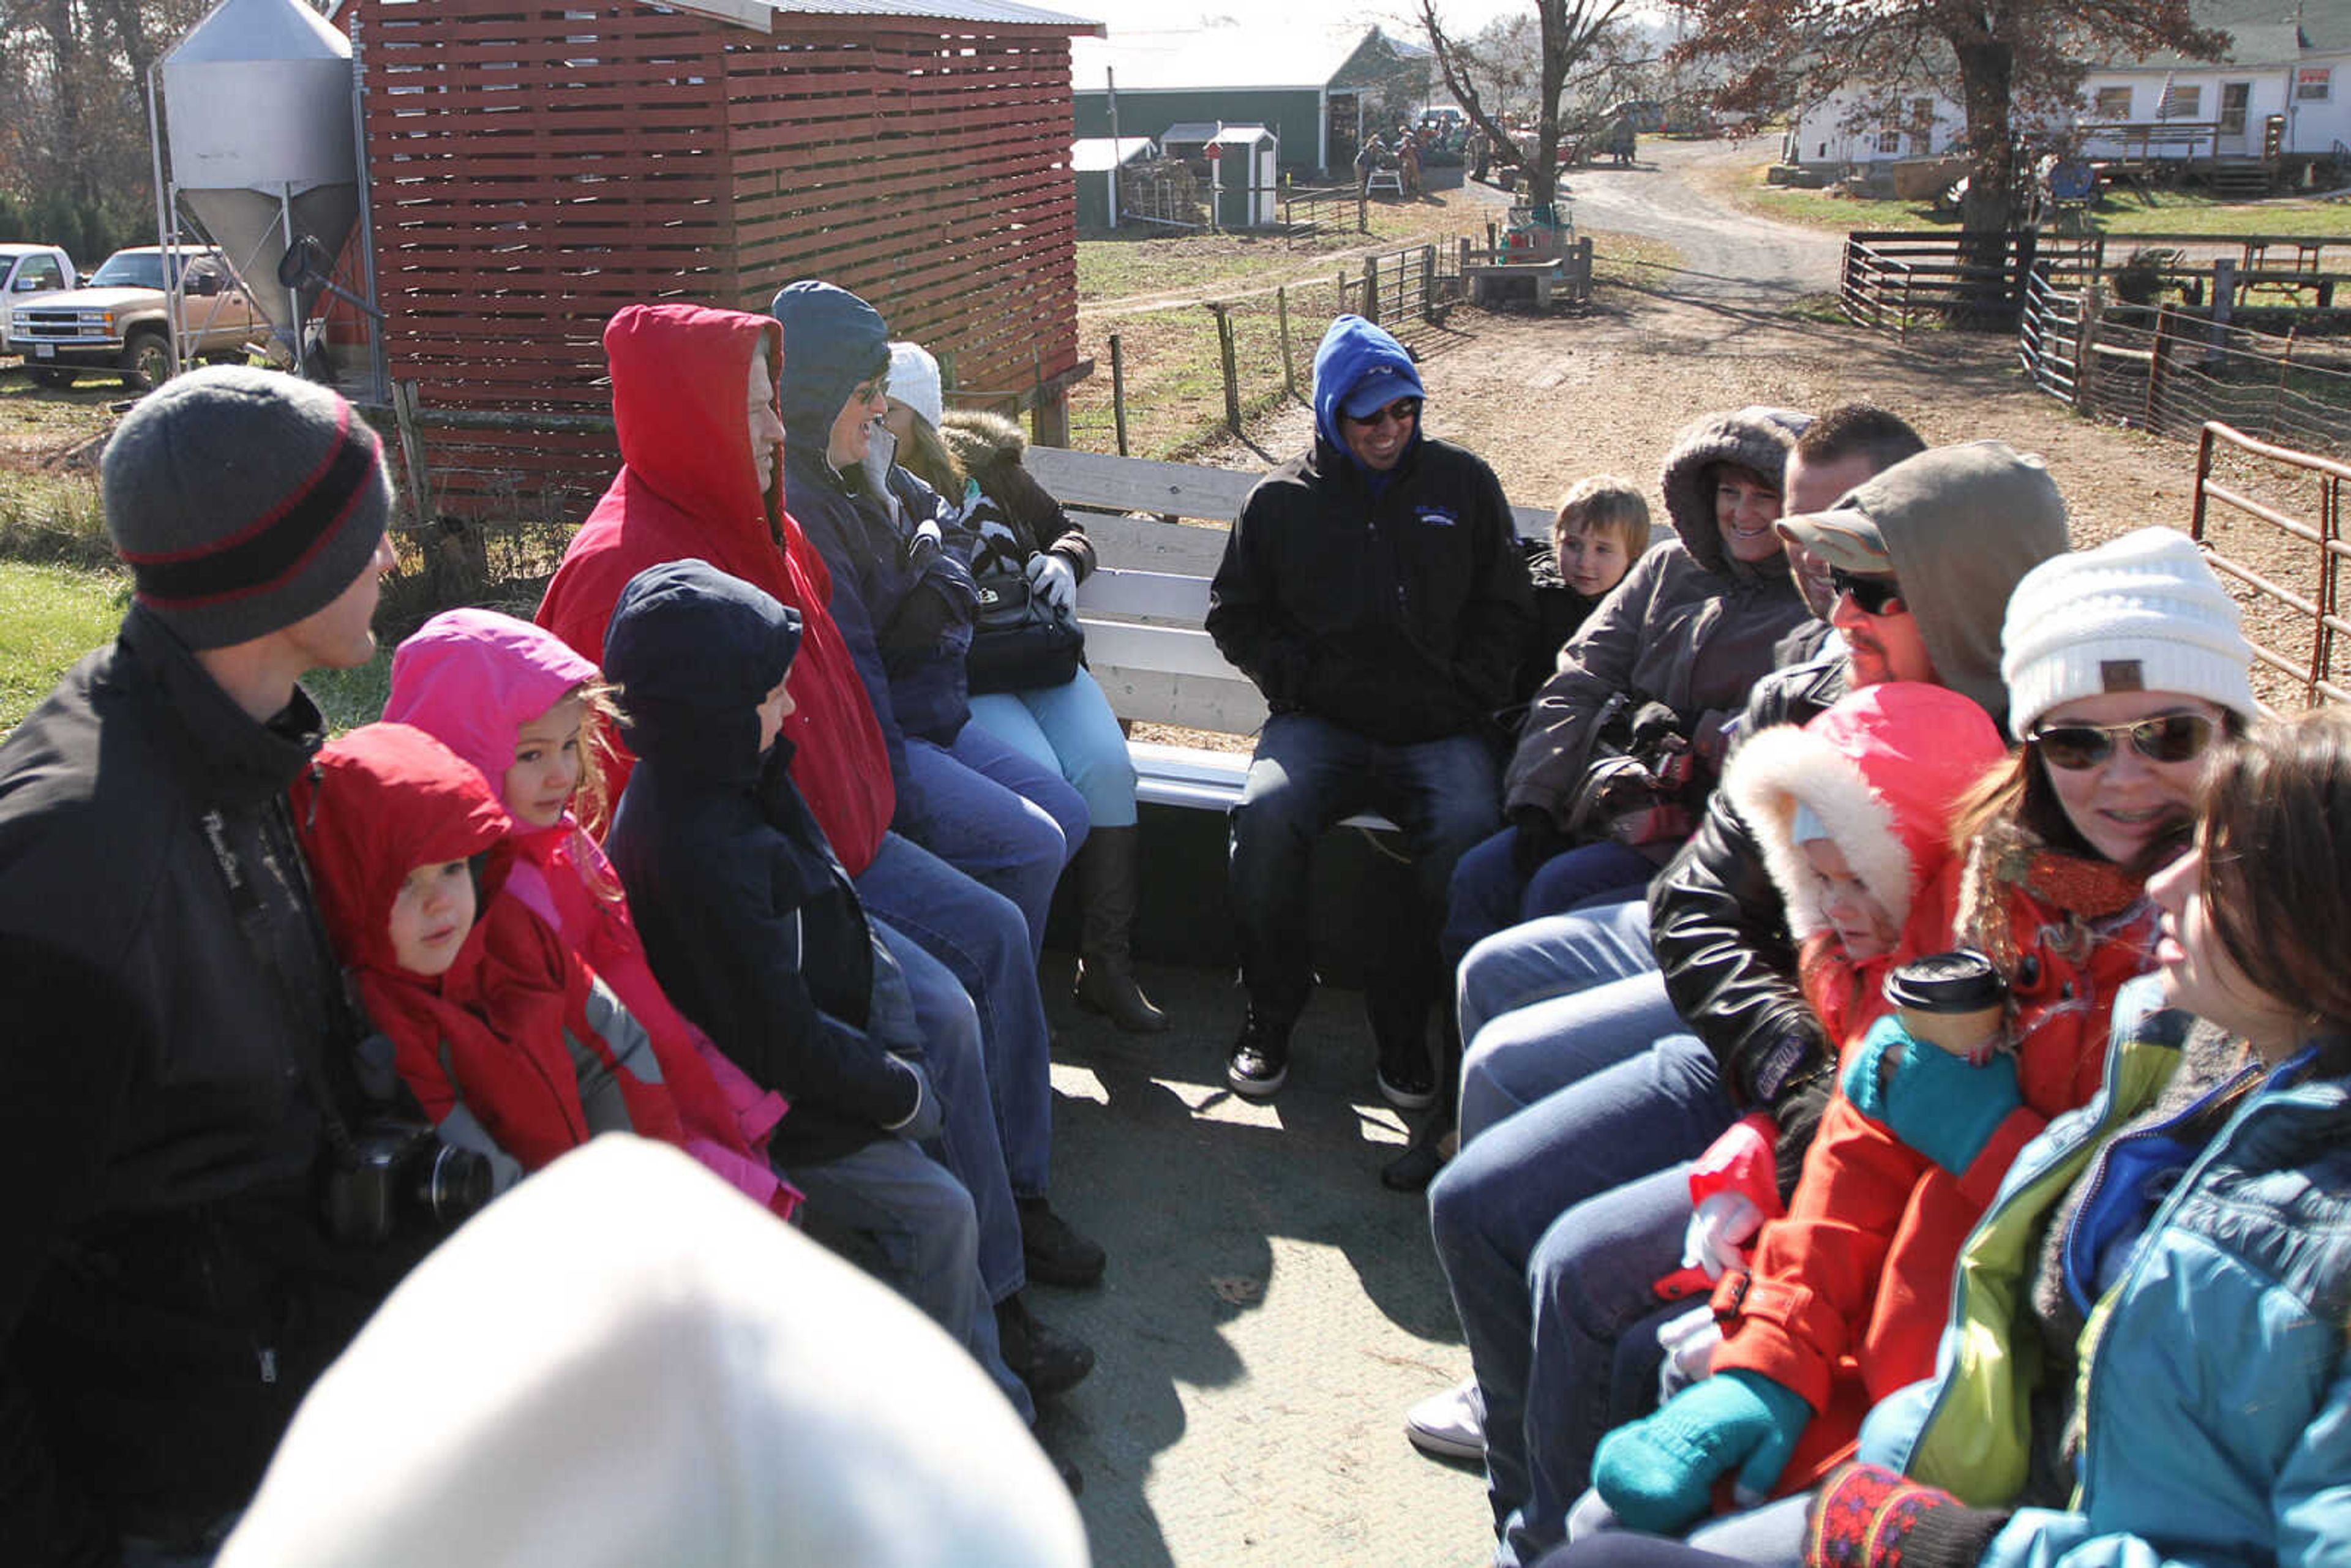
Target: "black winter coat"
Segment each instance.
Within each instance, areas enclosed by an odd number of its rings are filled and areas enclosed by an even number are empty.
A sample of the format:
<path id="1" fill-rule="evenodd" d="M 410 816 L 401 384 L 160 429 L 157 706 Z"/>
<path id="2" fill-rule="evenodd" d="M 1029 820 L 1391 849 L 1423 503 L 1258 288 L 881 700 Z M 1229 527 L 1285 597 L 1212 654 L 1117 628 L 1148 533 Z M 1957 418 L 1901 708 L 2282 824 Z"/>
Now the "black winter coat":
<path id="1" fill-rule="evenodd" d="M 347 1056 L 355 1030 L 340 995 L 286 816 L 285 791 L 323 737 L 319 710 L 302 695 L 270 727 L 253 722 L 161 624 L 134 606 L 115 645 L 81 661 L 0 749 L 0 1552 L 13 1564 L 108 1560 L 123 1531 L 169 1538 L 243 1502 L 303 1393 L 423 1248 L 425 1238 L 376 1250 L 333 1246 L 320 1226 L 311 1180 L 328 1145 L 322 1095 L 346 1123 L 368 1110 Z M 205 831 L 207 815 L 250 894 L 235 897 Z"/>
<path id="2" fill-rule="evenodd" d="M 1510 699 L 1512 681 L 1532 633 L 1531 588 L 1499 482 L 1481 460 L 1457 446 L 1424 437 L 1408 447 L 1388 483 L 1376 494 L 1361 465 L 1326 441 L 1271 472 L 1252 489 L 1236 520 L 1212 585 L 1206 627 L 1225 656 L 1255 682 L 1275 712 L 1304 711 L 1388 744 L 1411 744 L 1485 729 Z"/>

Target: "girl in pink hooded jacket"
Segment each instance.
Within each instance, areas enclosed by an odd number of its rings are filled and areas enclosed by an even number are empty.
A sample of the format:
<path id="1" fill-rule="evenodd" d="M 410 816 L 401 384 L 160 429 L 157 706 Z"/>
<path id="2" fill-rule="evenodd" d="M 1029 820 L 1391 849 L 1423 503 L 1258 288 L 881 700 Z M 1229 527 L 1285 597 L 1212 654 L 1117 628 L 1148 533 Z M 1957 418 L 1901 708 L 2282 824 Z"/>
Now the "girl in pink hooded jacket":
<path id="1" fill-rule="evenodd" d="M 684 1126 L 688 1152 L 763 1205 L 788 1214 L 798 1195 L 768 1167 L 767 1140 L 787 1108 L 781 1097 L 753 1083 L 670 1003 L 654 978 L 614 872 L 571 810 L 575 798 L 599 789 L 590 720 L 604 700 L 600 671 L 549 631 L 496 612 L 468 608 L 437 614 L 398 647 L 384 717 L 429 732 L 480 772 L 511 813 L 513 863 L 505 889 L 549 925 L 650 1031 Z"/>

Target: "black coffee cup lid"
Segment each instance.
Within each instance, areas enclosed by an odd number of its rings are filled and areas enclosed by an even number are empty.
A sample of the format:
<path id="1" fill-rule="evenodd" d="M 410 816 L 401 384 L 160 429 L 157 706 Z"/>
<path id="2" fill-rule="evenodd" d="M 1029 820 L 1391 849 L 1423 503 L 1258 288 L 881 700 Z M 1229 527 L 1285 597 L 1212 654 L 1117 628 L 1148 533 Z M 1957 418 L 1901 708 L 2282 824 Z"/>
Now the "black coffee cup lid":
<path id="1" fill-rule="evenodd" d="M 2006 987 L 1993 964 L 1980 953 L 1964 949 L 1923 956 L 1896 967 L 1888 975 L 1882 988 L 1886 998 L 1897 1006 L 1940 1013 L 1966 1013 L 1998 1005 L 2005 999 Z"/>

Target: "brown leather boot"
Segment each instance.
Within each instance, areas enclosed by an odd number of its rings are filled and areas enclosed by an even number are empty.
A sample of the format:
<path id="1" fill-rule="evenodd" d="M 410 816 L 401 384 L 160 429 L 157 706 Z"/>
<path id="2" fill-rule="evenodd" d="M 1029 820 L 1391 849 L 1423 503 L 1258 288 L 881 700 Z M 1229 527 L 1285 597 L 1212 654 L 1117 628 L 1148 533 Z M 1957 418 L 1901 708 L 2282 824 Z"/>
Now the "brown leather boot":
<path id="1" fill-rule="evenodd" d="M 1130 827 L 1092 829 L 1080 853 L 1078 868 L 1081 898 L 1081 950 L 1072 999 L 1084 1010 L 1106 1015 L 1119 1030 L 1132 1033 L 1162 1033 L 1171 1027 L 1169 1019 L 1141 991 L 1132 970 L 1129 943 L 1139 898 L 1139 830 Z"/>

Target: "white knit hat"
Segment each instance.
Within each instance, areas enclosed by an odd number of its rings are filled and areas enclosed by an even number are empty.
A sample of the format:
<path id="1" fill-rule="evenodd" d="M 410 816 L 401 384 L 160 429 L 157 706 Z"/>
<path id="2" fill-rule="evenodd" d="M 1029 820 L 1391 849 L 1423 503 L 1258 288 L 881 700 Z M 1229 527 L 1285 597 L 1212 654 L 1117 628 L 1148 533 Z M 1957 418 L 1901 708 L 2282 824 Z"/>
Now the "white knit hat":
<path id="1" fill-rule="evenodd" d="M 935 429 L 942 423 L 944 410 L 941 377 L 936 359 L 918 344 L 909 341 L 894 340 L 890 343 L 891 356 L 887 396 L 906 405 Z"/>
<path id="2" fill-rule="evenodd" d="M 2257 711 L 2248 675 L 2253 651 L 2240 631 L 2240 611 L 2191 539 L 2169 528 L 2150 526 L 2092 549 L 2053 556 L 2021 579 L 2009 601 L 2003 627 L 2001 673 L 2010 695 L 2010 729 L 2019 739 L 2051 708 L 2085 697 L 2115 691 L 2174 692 L 2204 698 L 2250 721 Z"/>

